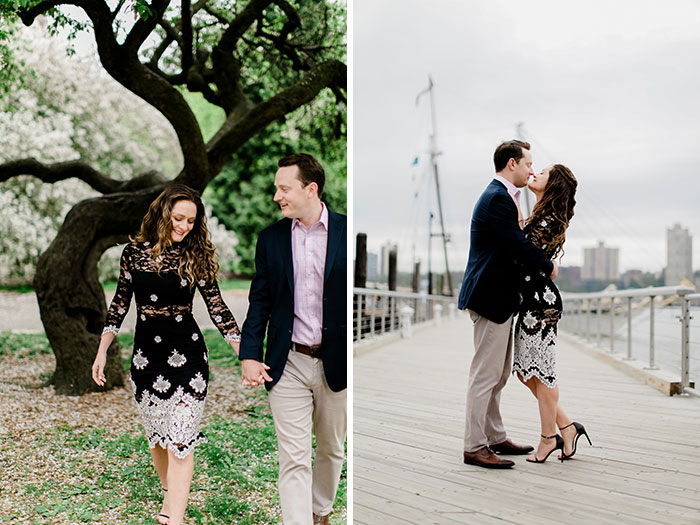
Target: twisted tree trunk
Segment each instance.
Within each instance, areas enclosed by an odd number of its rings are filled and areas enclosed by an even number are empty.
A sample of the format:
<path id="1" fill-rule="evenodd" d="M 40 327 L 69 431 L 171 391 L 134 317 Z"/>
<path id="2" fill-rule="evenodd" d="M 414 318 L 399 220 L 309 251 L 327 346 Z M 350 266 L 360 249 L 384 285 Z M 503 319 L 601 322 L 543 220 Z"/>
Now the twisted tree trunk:
<path id="1" fill-rule="evenodd" d="M 79 395 L 88 391 L 101 390 L 91 379 L 91 367 L 96 354 L 107 310 L 104 292 L 98 278 L 97 263 L 105 250 L 117 243 L 128 241 L 128 234 L 135 232 L 150 203 L 164 187 L 131 193 L 114 194 L 80 202 L 72 208 L 53 242 L 39 260 L 34 282 L 43 324 L 56 358 L 56 367 L 52 380 L 58 394 Z M 116 337 L 108 351 L 105 371 L 106 383 L 102 390 L 124 385 L 124 368 L 121 361 L 118 343 Z"/>

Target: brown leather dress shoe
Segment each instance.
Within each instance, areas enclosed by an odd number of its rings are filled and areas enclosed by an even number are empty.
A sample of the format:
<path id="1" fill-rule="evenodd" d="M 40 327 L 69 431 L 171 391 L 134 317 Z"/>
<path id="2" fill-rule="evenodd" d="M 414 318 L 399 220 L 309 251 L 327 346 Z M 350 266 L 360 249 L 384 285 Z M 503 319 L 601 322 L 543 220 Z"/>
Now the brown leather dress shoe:
<path id="1" fill-rule="evenodd" d="M 315 514 L 313 514 L 313 524 L 316 525 L 318 524 L 323 525 L 329 525 L 330 523 L 329 519 L 329 515 L 323 516 L 319 516 Z"/>
<path id="2" fill-rule="evenodd" d="M 466 451 L 463 453 L 464 459 L 464 463 L 478 466 L 486 468 L 510 468 L 515 465 L 513 461 L 503 459 L 498 456 L 487 446 L 472 453 Z"/>
<path id="3" fill-rule="evenodd" d="M 490 445 L 491 450 L 497 454 L 512 455 L 524 455 L 534 450 L 533 446 L 526 445 L 522 446 L 514 443 L 509 439 L 507 439 L 503 442 L 495 445 Z"/>

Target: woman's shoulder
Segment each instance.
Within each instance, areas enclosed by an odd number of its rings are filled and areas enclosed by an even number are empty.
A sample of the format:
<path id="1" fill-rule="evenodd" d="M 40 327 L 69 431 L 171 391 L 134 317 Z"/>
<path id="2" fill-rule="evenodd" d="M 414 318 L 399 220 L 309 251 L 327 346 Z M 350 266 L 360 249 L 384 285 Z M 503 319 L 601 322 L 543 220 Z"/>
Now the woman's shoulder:
<path id="1" fill-rule="evenodd" d="M 149 250 L 151 246 L 151 243 L 147 241 L 141 242 L 134 240 L 125 245 L 123 252 L 125 254 L 136 254 L 143 253 Z"/>

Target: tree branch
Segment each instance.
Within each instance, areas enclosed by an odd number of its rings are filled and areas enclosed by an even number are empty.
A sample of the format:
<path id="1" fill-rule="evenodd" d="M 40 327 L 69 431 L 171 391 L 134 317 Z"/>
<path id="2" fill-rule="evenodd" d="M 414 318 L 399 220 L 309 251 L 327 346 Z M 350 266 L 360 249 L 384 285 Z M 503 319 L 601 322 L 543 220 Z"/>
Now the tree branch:
<path id="1" fill-rule="evenodd" d="M 260 103 L 250 110 L 240 120 L 229 117 L 207 146 L 211 171 L 209 177 L 202 181 L 193 181 L 185 174 L 181 174 L 175 181 L 189 185 L 197 183 L 206 185 L 221 169 L 235 151 L 248 140 L 271 123 L 283 117 L 290 112 L 312 100 L 323 89 L 328 87 L 345 90 L 347 82 L 347 65 L 337 60 L 330 60 L 314 66 L 301 80 L 269 99 Z"/>
<path id="2" fill-rule="evenodd" d="M 132 56 L 137 56 L 139 49 L 148 36 L 152 32 L 156 25 L 160 22 L 165 11 L 171 0 L 152 0 L 150 7 L 154 14 L 145 19 L 141 18 L 135 23 L 125 40 L 123 46 L 127 53 Z"/>
<path id="3" fill-rule="evenodd" d="M 251 0 L 247 6 L 241 11 L 224 32 L 217 47 L 226 52 L 232 53 L 235 48 L 237 43 L 240 38 L 259 16 L 272 2 L 272 0 Z"/>
<path id="4" fill-rule="evenodd" d="M 182 52 L 182 70 L 185 74 L 189 71 L 193 64 L 193 45 L 192 22 L 192 8 L 190 0 L 182 0 L 181 26 L 182 42 L 181 46 Z"/>
<path id="5" fill-rule="evenodd" d="M 112 179 L 82 161 L 68 161 L 47 165 L 33 158 L 28 158 L 7 162 L 0 165 L 0 182 L 6 181 L 14 176 L 25 175 L 32 175 L 47 183 L 52 183 L 71 178 L 76 178 L 84 181 L 94 189 L 104 194 L 114 193 L 118 191 L 123 182 Z"/>

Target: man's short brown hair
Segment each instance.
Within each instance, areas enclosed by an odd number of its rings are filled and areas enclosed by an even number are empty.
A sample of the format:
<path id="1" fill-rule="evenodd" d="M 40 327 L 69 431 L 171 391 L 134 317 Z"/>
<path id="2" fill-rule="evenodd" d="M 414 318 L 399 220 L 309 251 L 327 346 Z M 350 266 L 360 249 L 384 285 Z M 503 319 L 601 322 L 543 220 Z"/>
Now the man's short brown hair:
<path id="1" fill-rule="evenodd" d="M 506 141 L 500 144 L 496 149 L 494 153 L 494 162 L 495 170 L 497 173 L 503 170 L 506 166 L 510 158 L 514 159 L 516 163 L 524 156 L 523 149 L 530 150 L 530 144 L 526 142 L 514 139 L 515 140 Z"/>
<path id="2" fill-rule="evenodd" d="M 287 155 L 278 161 L 278 167 L 298 166 L 299 172 L 299 178 L 304 188 L 314 181 L 317 185 L 318 189 L 317 193 L 320 198 L 325 182 L 325 173 L 323 168 L 317 160 L 312 155 L 303 153 Z"/>

